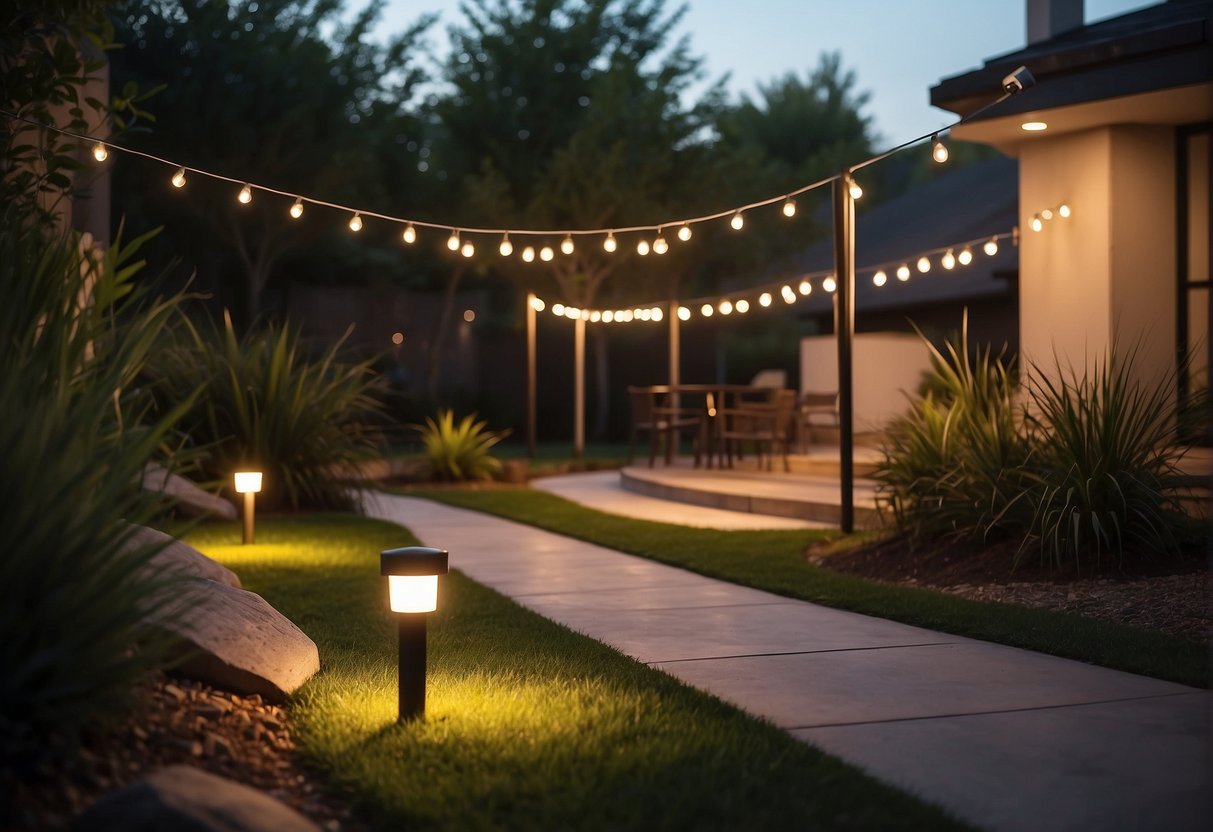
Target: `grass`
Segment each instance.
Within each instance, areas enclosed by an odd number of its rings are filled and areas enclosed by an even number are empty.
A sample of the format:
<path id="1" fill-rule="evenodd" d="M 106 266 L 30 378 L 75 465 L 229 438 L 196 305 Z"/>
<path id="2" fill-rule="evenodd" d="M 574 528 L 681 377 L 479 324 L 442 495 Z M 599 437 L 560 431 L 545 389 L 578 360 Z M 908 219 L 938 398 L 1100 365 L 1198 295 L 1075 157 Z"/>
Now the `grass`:
<path id="1" fill-rule="evenodd" d="M 192 529 L 186 540 L 237 571 L 246 587 L 261 594 L 317 641 L 323 669 L 290 702 L 301 753 L 354 799 L 356 812 L 376 828 L 502 829 L 737 828 L 939 829 L 962 828 L 938 810 L 878 782 L 755 718 L 533 613 L 454 571 L 441 582 L 439 611 L 431 616 L 427 719 L 420 724 L 396 725 L 395 629 L 386 608 L 386 581 L 378 575 L 378 551 L 416 542 L 408 532 L 390 523 L 346 516 L 262 520 L 256 545 L 240 546 L 237 524 L 209 524 Z"/>
<path id="2" fill-rule="evenodd" d="M 802 553 L 811 542 L 835 534 L 827 531 L 724 531 L 692 528 L 621 517 L 593 510 L 545 492 L 526 489 L 410 491 L 409 496 L 424 497 L 455 506 L 478 510 L 698 572 L 705 575 L 787 596 L 946 632 L 1019 647 L 1199 687 L 1209 687 L 1209 652 L 1205 645 L 1179 638 L 1069 614 L 992 602 L 979 602 L 928 590 L 895 586 L 831 572 L 808 563 Z"/>

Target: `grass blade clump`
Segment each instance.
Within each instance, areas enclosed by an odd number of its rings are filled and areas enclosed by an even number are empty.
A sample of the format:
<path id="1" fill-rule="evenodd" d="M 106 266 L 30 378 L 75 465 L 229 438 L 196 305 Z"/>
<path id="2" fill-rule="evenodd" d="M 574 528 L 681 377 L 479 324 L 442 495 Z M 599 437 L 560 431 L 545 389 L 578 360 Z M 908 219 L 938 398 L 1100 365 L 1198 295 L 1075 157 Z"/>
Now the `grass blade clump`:
<path id="1" fill-rule="evenodd" d="M 425 454 L 430 466 L 430 477 L 440 481 L 458 481 L 486 479 L 501 469 L 501 462 L 490 454 L 491 448 L 508 436 L 509 431 L 487 431 L 487 421 L 477 421 L 474 413 L 466 416 L 457 423 L 452 409 L 440 409 L 436 418 L 426 417 L 424 425 L 414 426 L 421 436 Z"/>

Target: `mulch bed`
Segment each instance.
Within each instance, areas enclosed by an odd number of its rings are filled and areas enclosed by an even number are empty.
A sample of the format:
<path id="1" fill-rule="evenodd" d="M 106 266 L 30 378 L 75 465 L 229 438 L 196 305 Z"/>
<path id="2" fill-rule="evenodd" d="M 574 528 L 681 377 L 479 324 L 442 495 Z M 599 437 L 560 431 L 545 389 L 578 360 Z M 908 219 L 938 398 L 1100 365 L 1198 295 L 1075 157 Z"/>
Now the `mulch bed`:
<path id="1" fill-rule="evenodd" d="M 1204 642 L 1209 640 L 1213 627 L 1213 600 L 1206 552 L 1198 550 L 1169 558 L 1127 554 L 1120 564 L 1109 558 L 1095 570 L 1051 569 L 1041 564 L 1033 551 L 1026 554 L 1017 569 L 1014 562 L 1019 544 L 1006 541 L 986 546 L 963 542 L 911 547 L 904 539 L 892 538 L 831 555 L 827 546 L 809 550 L 807 557 L 813 562 L 835 571 L 901 585 L 928 588 L 977 600 L 1004 602 L 1073 613 Z"/>
<path id="2" fill-rule="evenodd" d="M 129 785 L 155 770 L 172 764 L 187 764 L 258 789 L 286 803 L 328 832 L 364 829 L 350 814 L 347 800 L 326 790 L 320 779 L 300 765 L 291 736 L 288 716 L 281 707 L 264 703 L 259 696 L 241 696 L 217 690 L 200 683 L 153 674 L 136 689 L 137 703 L 130 717 L 105 736 L 90 738 L 79 753 L 66 762 L 44 762 L 14 781 L 15 771 L 0 772 L 0 795 L 13 795 L 12 801 L 0 811 L 0 828 L 53 830 L 67 828 L 72 818 L 104 793 Z"/>

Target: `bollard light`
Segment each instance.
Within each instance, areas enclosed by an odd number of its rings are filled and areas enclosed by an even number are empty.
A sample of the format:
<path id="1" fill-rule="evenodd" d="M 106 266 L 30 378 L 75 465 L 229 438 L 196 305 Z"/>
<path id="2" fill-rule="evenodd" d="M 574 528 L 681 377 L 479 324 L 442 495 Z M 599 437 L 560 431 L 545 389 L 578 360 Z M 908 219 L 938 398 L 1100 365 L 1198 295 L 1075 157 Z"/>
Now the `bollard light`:
<path id="1" fill-rule="evenodd" d="M 243 544 L 253 544 L 254 538 L 255 494 L 260 492 L 262 488 L 262 472 L 256 471 L 235 472 L 234 479 L 236 492 L 244 494 L 244 507 Z"/>
<path id="2" fill-rule="evenodd" d="M 388 576 L 390 609 L 398 615 L 398 722 L 424 717 L 427 640 L 427 614 L 436 609 L 438 576 L 448 572 L 448 551 L 425 547 L 405 547 L 381 552 L 381 575 Z"/>

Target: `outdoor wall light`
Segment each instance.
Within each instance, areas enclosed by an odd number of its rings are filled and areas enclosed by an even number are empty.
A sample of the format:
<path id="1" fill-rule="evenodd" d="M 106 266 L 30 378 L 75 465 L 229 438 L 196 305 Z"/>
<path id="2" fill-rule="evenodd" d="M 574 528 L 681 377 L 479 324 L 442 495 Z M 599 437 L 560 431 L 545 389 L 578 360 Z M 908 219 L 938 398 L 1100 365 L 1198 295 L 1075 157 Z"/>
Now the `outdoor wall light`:
<path id="1" fill-rule="evenodd" d="M 427 635 L 427 614 L 437 608 L 438 575 L 448 573 L 448 551 L 424 547 L 405 547 L 381 552 L 381 575 L 388 576 L 390 609 L 398 615 L 398 722 L 424 717 Z"/>
<path id="2" fill-rule="evenodd" d="M 262 488 L 262 472 L 256 471 L 235 472 L 234 483 L 236 492 L 244 495 L 243 540 L 243 544 L 253 544 L 254 538 L 255 494 L 260 492 Z"/>

